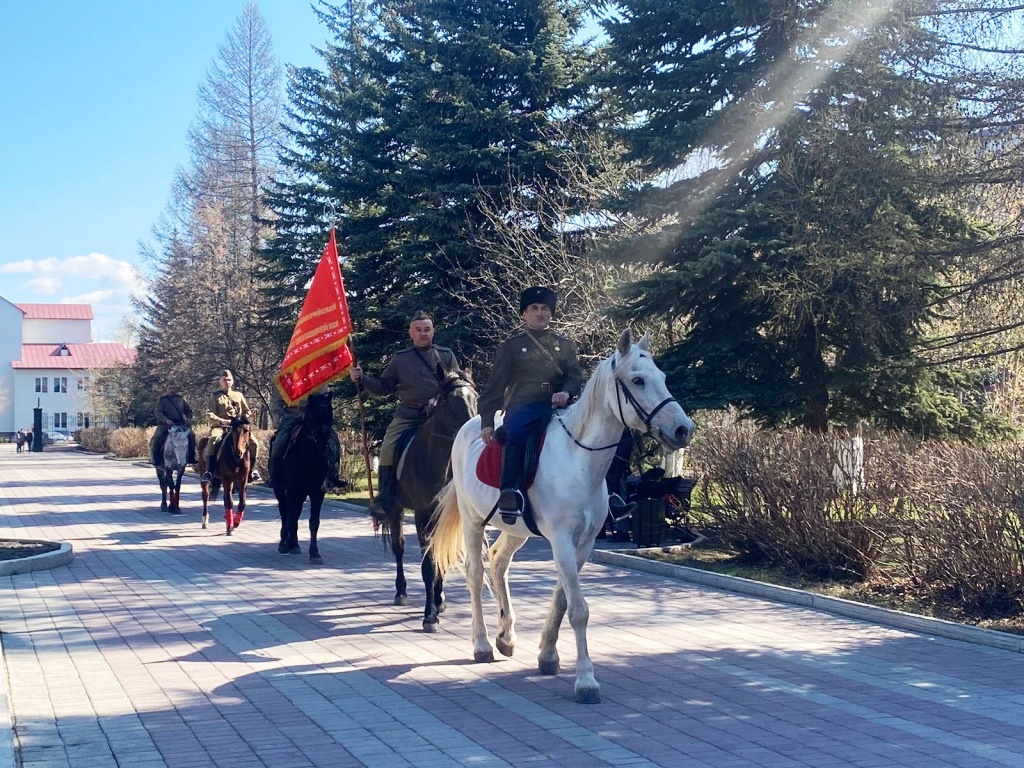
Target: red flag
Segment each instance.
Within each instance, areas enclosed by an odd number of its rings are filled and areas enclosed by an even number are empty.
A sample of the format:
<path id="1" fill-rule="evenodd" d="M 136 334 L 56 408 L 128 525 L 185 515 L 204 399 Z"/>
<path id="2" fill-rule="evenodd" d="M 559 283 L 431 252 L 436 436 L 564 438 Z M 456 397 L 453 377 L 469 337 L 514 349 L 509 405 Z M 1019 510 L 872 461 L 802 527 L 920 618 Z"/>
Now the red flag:
<path id="1" fill-rule="evenodd" d="M 343 375 L 353 363 L 352 354 L 346 343 L 352 329 L 338 257 L 334 230 L 332 228 L 329 240 L 313 278 L 296 324 L 280 371 L 275 378 L 275 382 L 286 403 L 291 405 L 318 387 Z"/>

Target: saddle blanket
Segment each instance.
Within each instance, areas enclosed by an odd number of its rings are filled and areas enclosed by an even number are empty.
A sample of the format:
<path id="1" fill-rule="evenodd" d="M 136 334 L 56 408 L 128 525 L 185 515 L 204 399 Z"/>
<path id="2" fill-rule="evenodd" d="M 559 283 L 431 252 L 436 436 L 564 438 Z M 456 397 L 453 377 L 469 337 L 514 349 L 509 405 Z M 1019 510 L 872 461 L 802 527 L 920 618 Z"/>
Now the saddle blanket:
<path id="1" fill-rule="evenodd" d="M 479 481 L 493 488 L 500 488 L 501 468 L 503 447 L 498 441 L 493 441 L 485 447 L 476 465 L 476 474 Z M 531 466 L 528 459 L 523 482 L 520 490 L 525 493 L 532 485 L 536 471 L 536 465 Z M 543 447 L 543 437 L 537 451 L 539 455 Z"/>

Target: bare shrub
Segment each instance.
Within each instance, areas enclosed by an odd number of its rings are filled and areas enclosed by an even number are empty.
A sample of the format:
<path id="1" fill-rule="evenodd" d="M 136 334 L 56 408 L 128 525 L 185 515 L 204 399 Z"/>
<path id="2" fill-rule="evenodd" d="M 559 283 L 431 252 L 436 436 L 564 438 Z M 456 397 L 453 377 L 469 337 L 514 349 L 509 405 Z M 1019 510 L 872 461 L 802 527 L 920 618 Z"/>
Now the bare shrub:
<path id="1" fill-rule="evenodd" d="M 154 431 L 153 427 L 146 428 L 132 427 L 125 427 L 112 430 L 107 439 L 109 451 L 119 458 L 137 458 L 149 456 L 149 441 Z"/>
<path id="2" fill-rule="evenodd" d="M 80 449 L 92 453 L 106 453 L 110 451 L 108 440 L 111 430 L 105 427 L 80 429 L 77 433 L 77 441 Z"/>
<path id="3" fill-rule="evenodd" d="M 906 512 L 900 519 L 903 550 L 898 566 L 922 592 L 946 602 L 952 600 L 961 603 L 966 611 L 993 616 L 1010 615 L 1024 611 L 1024 531 L 1021 524 L 1024 511 L 1024 448 L 1014 443 L 979 445 L 959 443 L 928 443 L 904 457 L 905 500 Z"/>
<path id="4" fill-rule="evenodd" d="M 858 495 L 838 490 L 832 474 L 837 457 L 832 437 L 794 430 L 760 431 L 748 423 L 706 431 L 694 445 L 691 458 L 700 475 L 698 489 L 703 511 L 713 518 L 721 538 L 751 562 L 797 570 L 820 577 L 863 579 L 873 574 L 885 536 L 886 519 L 880 512 L 892 503 L 882 489 L 864 489 Z"/>

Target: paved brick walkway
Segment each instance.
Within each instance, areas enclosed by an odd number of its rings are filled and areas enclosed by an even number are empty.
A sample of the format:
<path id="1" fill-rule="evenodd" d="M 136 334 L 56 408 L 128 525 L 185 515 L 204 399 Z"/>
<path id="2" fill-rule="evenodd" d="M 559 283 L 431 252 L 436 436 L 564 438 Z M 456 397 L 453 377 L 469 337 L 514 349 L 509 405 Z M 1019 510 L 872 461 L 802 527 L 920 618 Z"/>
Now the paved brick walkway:
<path id="1" fill-rule="evenodd" d="M 265 493 L 253 498 L 245 521 L 234 537 L 200 529 L 198 486 L 187 480 L 185 516 L 174 518 L 159 512 L 159 495 L 151 468 L 69 452 L 20 455 L 0 449 L 0 536 L 70 541 L 77 557 L 67 566 L 0 579 L 0 623 L 18 755 L 26 768 L 192 768 L 222 766 L 233 768 L 510 766 L 755 767 L 1024 766 L 1024 658 L 1019 654 L 880 627 L 799 608 L 683 584 L 662 577 L 590 564 L 583 575 L 591 610 L 590 644 L 604 703 L 588 707 L 572 702 L 574 647 L 567 627 L 560 644 L 564 673 L 550 678 L 535 673 L 535 649 L 554 576 L 542 541 L 529 544 L 512 568 L 520 644 L 516 658 L 487 665 L 472 664 L 466 591 L 459 575 L 448 590 L 449 607 L 437 636 L 420 632 L 418 552 L 410 541 L 411 606 L 393 608 L 393 562 L 372 536 L 367 518 L 336 506 L 327 510 L 320 534 L 324 566 L 276 553 L 277 510 Z"/>

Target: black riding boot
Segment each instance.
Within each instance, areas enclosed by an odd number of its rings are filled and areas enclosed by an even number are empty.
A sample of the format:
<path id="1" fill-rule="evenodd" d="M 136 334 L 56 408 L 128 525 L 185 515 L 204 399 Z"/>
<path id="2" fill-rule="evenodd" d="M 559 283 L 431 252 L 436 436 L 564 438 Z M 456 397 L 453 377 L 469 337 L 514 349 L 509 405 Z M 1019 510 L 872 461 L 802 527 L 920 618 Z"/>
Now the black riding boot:
<path id="1" fill-rule="evenodd" d="M 370 513 L 379 517 L 384 517 L 395 504 L 395 465 L 383 465 L 378 467 L 378 492 Z"/>
<path id="2" fill-rule="evenodd" d="M 520 487 L 523 478 L 525 451 L 525 446 L 506 444 L 503 449 L 501 479 L 498 506 L 503 522 L 507 524 L 514 524 L 517 518 L 521 517 L 524 506 L 524 499 Z"/>
<path id="3" fill-rule="evenodd" d="M 211 482 L 216 469 L 216 452 L 207 459 L 207 470 L 201 477 L 201 482 Z"/>
<path id="4" fill-rule="evenodd" d="M 625 502 L 621 496 L 616 493 L 612 493 L 609 498 L 609 509 L 613 523 L 626 517 L 628 517 L 635 513 L 638 508 L 637 502 Z"/>

